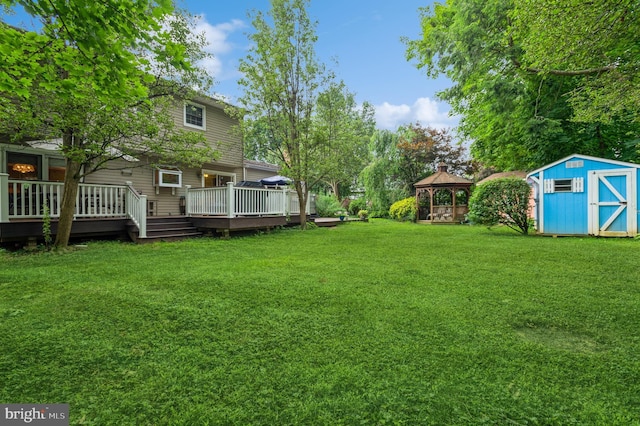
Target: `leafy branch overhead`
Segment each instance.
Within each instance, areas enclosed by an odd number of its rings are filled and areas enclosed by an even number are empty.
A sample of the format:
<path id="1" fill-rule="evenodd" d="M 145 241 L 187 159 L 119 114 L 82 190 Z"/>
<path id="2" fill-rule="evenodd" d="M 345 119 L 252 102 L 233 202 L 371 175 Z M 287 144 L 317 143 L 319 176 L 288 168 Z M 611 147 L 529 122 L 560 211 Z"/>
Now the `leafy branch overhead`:
<path id="1" fill-rule="evenodd" d="M 640 102 L 640 84 L 637 77 L 640 64 L 637 2 L 628 0 L 592 2 L 573 0 L 489 0 L 485 1 L 459 0 L 436 4 L 421 9 L 422 38 L 406 41 L 407 57 L 430 77 L 447 76 L 454 84 L 437 95 L 451 104 L 453 113 L 460 116 L 459 133 L 471 142 L 471 153 L 475 160 L 505 170 L 535 168 L 576 152 L 607 158 L 634 161 L 640 159 L 637 142 L 640 134 L 640 117 L 637 106 Z"/>

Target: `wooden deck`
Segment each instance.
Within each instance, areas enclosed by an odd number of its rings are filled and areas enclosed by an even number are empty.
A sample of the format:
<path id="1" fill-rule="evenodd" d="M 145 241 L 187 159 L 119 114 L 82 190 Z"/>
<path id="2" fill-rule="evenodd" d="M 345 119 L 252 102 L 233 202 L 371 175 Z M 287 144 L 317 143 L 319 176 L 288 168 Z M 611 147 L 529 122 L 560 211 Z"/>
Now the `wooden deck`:
<path id="1" fill-rule="evenodd" d="M 229 236 L 235 231 L 268 230 L 282 226 L 300 225 L 300 215 L 293 215 L 287 220 L 286 216 L 242 217 L 231 218 L 218 216 L 195 216 L 189 217 L 183 216 L 149 217 L 150 224 L 155 220 L 170 222 L 179 221 L 187 222 L 199 231 L 197 235 Z M 110 239 L 129 240 L 137 242 L 151 242 L 160 240 L 165 241 L 180 239 L 182 235 L 169 229 L 163 232 L 162 228 L 151 230 L 152 224 L 145 239 L 138 238 L 136 228 L 128 218 L 89 218 L 75 220 L 72 227 L 71 238 L 74 242 L 92 239 Z M 44 222 L 40 219 L 20 219 L 0 223 L 0 244 L 8 245 L 25 244 L 32 244 L 44 241 L 42 229 Z M 57 234 L 58 220 L 54 218 L 51 222 L 52 235 Z M 191 237 L 196 235 L 188 228 L 184 233 L 184 237 Z"/>
<path id="2" fill-rule="evenodd" d="M 95 218 L 93 219 L 77 219 L 73 222 L 71 234 L 71 238 L 76 239 L 104 238 L 117 239 L 128 239 L 127 232 L 127 225 L 130 221 L 125 218 Z M 0 223 L 0 243 L 33 242 L 44 240 L 43 231 L 43 221 L 40 219 L 21 219 Z M 51 231 L 54 236 L 57 232 L 58 224 L 58 219 L 51 219 Z"/>

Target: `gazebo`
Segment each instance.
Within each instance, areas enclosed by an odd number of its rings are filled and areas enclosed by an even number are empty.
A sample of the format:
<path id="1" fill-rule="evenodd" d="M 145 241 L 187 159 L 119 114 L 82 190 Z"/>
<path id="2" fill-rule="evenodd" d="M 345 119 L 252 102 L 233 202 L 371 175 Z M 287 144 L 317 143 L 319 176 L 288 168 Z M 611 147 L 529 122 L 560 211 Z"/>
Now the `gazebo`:
<path id="1" fill-rule="evenodd" d="M 418 221 L 433 223 L 459 223 L 463 221 L 466 213 L 468 213 L 468 202 L 473 182 L 464 178 L 448 173 L 446 164 L 440 164 L 436 173 L 414 184 L 416 191 L 417 217 Z"/>

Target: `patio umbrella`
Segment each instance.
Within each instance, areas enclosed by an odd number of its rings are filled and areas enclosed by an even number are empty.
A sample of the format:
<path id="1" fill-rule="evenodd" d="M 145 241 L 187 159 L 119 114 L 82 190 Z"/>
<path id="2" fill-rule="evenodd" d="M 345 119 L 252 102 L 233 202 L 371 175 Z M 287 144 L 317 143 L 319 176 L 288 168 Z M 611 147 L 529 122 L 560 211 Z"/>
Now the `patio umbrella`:
<path id="1" fill-rule="evenodd" d="M 274 176 L 273 176 L 261 179 L 260 182 L 264 185 L 274 186 L 275 185 L 287 185 L 291 183 L 293 181 L 289 178 L 284 176 L 278 175 Z"/>

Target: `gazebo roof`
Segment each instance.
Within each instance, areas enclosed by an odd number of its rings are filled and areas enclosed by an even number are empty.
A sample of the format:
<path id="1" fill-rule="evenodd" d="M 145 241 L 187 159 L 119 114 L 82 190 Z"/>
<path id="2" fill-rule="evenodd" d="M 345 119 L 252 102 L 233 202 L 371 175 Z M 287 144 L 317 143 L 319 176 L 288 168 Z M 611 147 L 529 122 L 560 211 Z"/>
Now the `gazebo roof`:
<path id="1" fill-rule="evenodd" d="M 447 166 L 443 164 L 440 164 L 438 172 L 437 172 L 422 180 L 413 185 L 417 188 L 432 186 L 471 186 L 473 182 L 467 179 L 451 174 L 447 172 Z"/>

